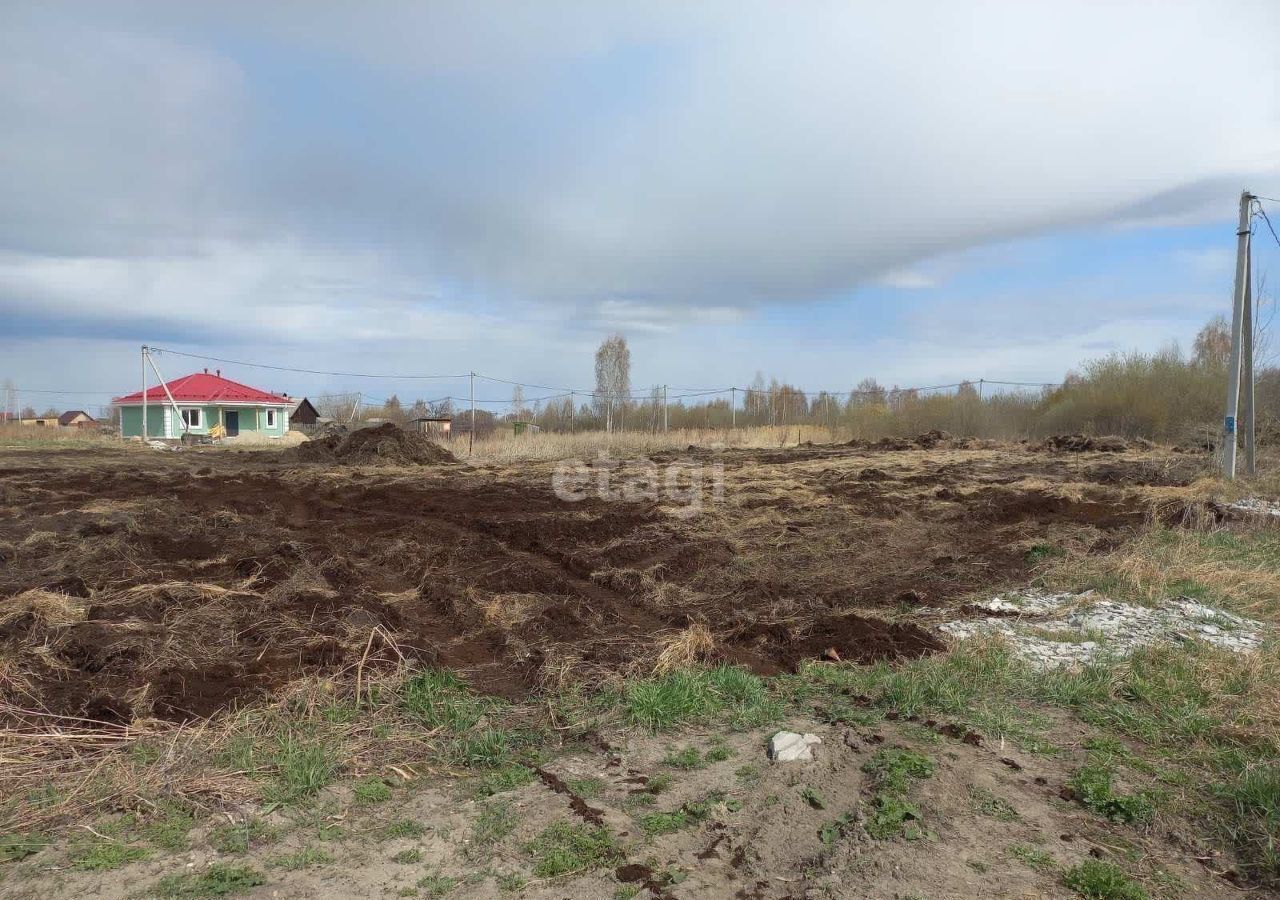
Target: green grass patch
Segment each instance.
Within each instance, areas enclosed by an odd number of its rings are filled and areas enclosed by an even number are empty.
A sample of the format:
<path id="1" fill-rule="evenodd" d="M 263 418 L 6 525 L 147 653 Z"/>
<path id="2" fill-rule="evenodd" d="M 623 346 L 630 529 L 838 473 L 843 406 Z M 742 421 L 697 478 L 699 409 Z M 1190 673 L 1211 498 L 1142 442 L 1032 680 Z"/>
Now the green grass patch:
<path id="1" fill-rule="evenodd" d="M 437 898 L 445 896 L 460 884 L 459 878 L 444 875 L 438 872 L 432 872 L 420 878 L 416 884 L 427 898 Z"/>
<path id="2" fill-rule="evenodd" d="M 725 802 L 725 793 L 718 791 L 713 791 L 700 800 L 687 802 L 675 810 L 651 813 L 639 818 L 639 826 L 646 836 L 652 837 L 676 832 L 686 827 L 705 820 L 710 817 L 717 803 Z"/>
<path id="3" fill-rule="evenodd" d="M 43 834 L 35 832 L 13 833 L 0 835 L 0 863 L 13 862 L 24 859 L 37 853 L 51 842 L 49 837 Z"/>
<path id="4" fill-rule="evenodd" d="M 387 839 L 410 838 L 418 837 L 424 834 L 426 830 L 422 824 L 414 820 L 402 819 L 387 824 L 382 831 L 383 836 Z"/>
<path id="5" fill-rule="evenodd" d="M 104 871 L 116 869 L 149 856 L 150 852 L 147 848 L 114 840 L 100 840 L 73 847 L 70 856 L 71 865 L 77 869 L 89 871 Z"/>
<path id="6" fill-rule="evenodd" d="M 248 852 L 251 847 L 272 842 L 278 839 L 278 832 L 257 818 L 249 818 L 244 823 L 219 825 L 210 830 L 209 843 L 216 851 L 232 854 L 243 854 Z"/>
<path id="7" fill-rule="evenodd" d="M 1016 844 L 1006 848 L 1009 855 L 1036 871 L 1049 871 L 1057 868 L 1057 864 L 1051 854 L 1040 848 L 1025 844 Z"/>
<path id="8" fill-rule="evenodd" d="M 1113 785 L 1114 774 L 1111 768 L 1097 763 L 1092 763 L 1078 769 L 1067 783 L 1085 807 L 1096 814 L 1120 824 L 1145 824 L 1154 817 L 1154 805 L 1148 794 L 1141 792 L 1128 794 L 1116 792 Z"/>
<path id="9" fill-rule="evenodd" d="M 668 752 L 661 763 L 667 767 L 685 770 L 696 770 L 705 768 L 706 764 L 700 751 L 695 747 L 688 747 L 681 750 Z"/>
<path id="10" fill-rule="evenodd" d="M 984 789 L 975 786 L 970 788 L 969 793 L 970 799 L 976 812 L 987 817 L 1003 822 L 1014 822 L 1020 819 L 1019 813 L 1008 801 Z"/>
<path id="11" fill-rule="evenodd" d="M 1089 860 L 1072 867 L 1063 874 L 1063 884 L 1081 896 L 1093 900 L 1148 900 L 1149 895 L 1142 885 L 1130 878 L 1114 864 L 1093 860 Z"/>
<path id="12" fill-rule="evenodd" d="M 400 851 L 392 855 L 391 861 L 400 864 L 415 864 L 421 862 L 422 858 L 421 849 L 413 848 Z"/>
<path id="13" fill-rule="evenodd" d="M 659 795 L 669 790 L 674 783 L 674 778 L 668 773 L 658 773 L 648 779 L 645 785 L 645 790 L 648 794 L 655 795 Z"/>
<path id="14" fill-rule="evenodd" d="M 498 701 L 474 694 L 452 671 L 429 670 L 416 675 L 405 681 L 400 690 L 401 704 L 406 711 L 428 728 L 439 728 L 459 735 L 474 728 L 488 715 L 500 706 Z"/>
<path id="15" fill-rule="evenodd" d="M 513 763 L 506 765 L 485 773 L 480 777 L 476 792 L 476 797 L 483 798 L 510 791 L 532 782 L 537 778 L 536 773 L 527 766 Z"/>
<path id="16" fill-rule="evenodd" d="M 556 823 L 547 828 L 525 846 L 525 850 L 534 860 L 533 874 L 540 878 L 556 878 L 588 871 L 618 863 L 624 858 L 623 852 L 610 832 L 605 827 L 580 824 Z"/>
<path id="17" fill-rule="evenodd" d="M 824 823 L 819 830 L 818 835 L 821 843 L 827 847 L 833 846 L 840 840 L 853 834 L 857 823 L 856 816 L 850 813 L 845 813 L 833 821 Z"/>
<path id="18" fill-rule="evenodd" d="M 365 805 L 371 805 L 383 803 L 391 799 L 392 793 L 390 786 L 380 777 L 370 776 L 356 782 L 353 788 L 353 797 L 358 804 Z"/>
<path id="19" fill-rule="evenodd" d="M 503 801 L 492 801 L 482 805 L 472 829 L 472 837 L 467 849 L 467 854 L 473 858 L 482 858 L 492 853 L 494 847 L 515 831 L 519 822 L 519 815 L 510 803 Z"/>
<path id="20" fill-rule="evenodd" d="M 816 789 L 809 785 L 803 785 L 800 790 L 800 796 L 808 805 L 817 810 L 821 810 L 826 808 L 826 801 Z"/>
<path id="21" fill-rule="evenodd" d="M 262 874 L 250 867 L 215 864 L 203 872 L 178 875 L 170 875 L 160 879 L 150 893 L 161 898 L 197 898 L 230 896 L 249 892 L 255 887 L 266 884 L 267 880 Z"/>
<path id="22" fill-rule="evenodd" d="M 742 668 L 724 666 L 711 669 L 684 670 L 653 678 L 631 681 L 623 689 L 617 699 L 629 724 L 657 732 L 695 721 L 725 720 L 734 728 L 753 727 L 777 720 L 782 714 L 782 703 L 772 695 L 763 680 Z"/>
<path id="23" fill-rule="evenodd" d="M 264 793 L 264 799 L 269 803 L 286 804 L 312 797 L 334 780 L 340 768 L 339 750 L 329 742 L 316 738 L 310 738 L 290 730 L 281 735 L 277 744 L 270 756 L 270 763 L 274 766 L 276 774 L 271 784 Z"/>
<path id="24" fill-rule="evenodd" d="M 570 779 L 566 783 L 569 788 L 575 795 L 587 799 L 592 799 L 600 796 L 606 784 L 599 778 L 585 778 L 583 779 Z"/>
<path id="25" fill-rule="evenodd" d="M 172 852 L 180 852 L 186 850 L 188 845 L 187 835 L 195 824 L 195 816 L 189 808 L 177 803 L 164 803 L 158 808 L 154 815 L 139 827 L 140 834 L 155 847 Z"/>
<path id="26" fill-rule="evenodd" d="M 887 839 L 900 834 L 909 839 L 916 839 L 923 835 L 918 824 L 923 818 L 920 810 L 908 797 L 912 782 L 931 777 L 935 768 L 933 760 L 922 753 L 901 748 L 888 748 L 877 751 L 863 766 L 862 770 L 872 777 L 873 794 L 865 826 L 868 834 L 877 839 Z"/>

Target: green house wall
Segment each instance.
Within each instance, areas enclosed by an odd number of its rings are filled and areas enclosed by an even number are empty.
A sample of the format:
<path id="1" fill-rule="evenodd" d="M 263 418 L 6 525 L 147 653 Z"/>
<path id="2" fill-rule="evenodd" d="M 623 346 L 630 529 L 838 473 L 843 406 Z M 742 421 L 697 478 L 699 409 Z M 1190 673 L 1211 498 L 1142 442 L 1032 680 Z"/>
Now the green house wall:
<path id="1" fill-rule="evenodd" d="M 190 428 L 191 433 L 197 435 L 207 434 L 212 426 L 223 421 L 222 416 L 224 410 L 233 410 L 239 412 L 239 433 L 259 433 L 268 437 L 283 436 L 287 430 L 288 408 L 276 407 L 275 427 L 266 427 L 267 408 L 247 406 L 224 407 L 217 405 L 206 405 L 197 407 L 203 410 L 200 428 Z M 121 432 L 123 437 L 139 437 L 142 433 L 142 406 L 121 407 Z M 149 404 L 147 410 L 147 434 L 149 438 L 162 438 L 164 433 L 165 409 L 169 404 Z M 171 414 L 173 437 L 179 437 L 183 432 L 182 424 Z M 179 410 L 197 408 L 194 404 L 178 403 Z"/>

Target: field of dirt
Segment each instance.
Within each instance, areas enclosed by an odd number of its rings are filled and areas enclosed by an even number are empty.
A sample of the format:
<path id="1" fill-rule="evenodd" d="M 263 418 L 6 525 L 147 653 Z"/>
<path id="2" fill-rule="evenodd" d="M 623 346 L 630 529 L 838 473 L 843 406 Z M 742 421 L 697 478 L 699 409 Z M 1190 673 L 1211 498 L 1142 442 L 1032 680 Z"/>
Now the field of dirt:
<path id="1" fill-rule="evenodd" d="M 702 659 L 738 662 L 760 673 L 781 673 L 810 658 L 868 661 L 931 653 L 943 647 L 931 624 L 953 616 L 968 595 L 1024 583 L 1036 546 L 1110 547 L 1152 515 L 1177 516 L 1179 489 L 1203 473 L 1207 457 L 1145 450 L 963 445 L 929 442 L 668 454 L 649 462 L 589 463 L 581 470 L 589 486 L 607 469 L 612 497 L 558 498 L 553 464 L 474 467 L 431 455 L 381 466 L 377 446 L 356 461 L 324 453 L 124 450 L 6 451 L 0 457 L 0 686 L 5 701 L 18 708 L 111 723 L 150 717 L 181 722 L 235 707 L 304 675 L 370 669 L 403 658 L 454 669 L 478 690 L 517 699 L 569 675 L 591 683 L 652 669 L 660 653 L 692 626 L 703 625 L 713 639 L 697 651 Z M 674 465 L 692 487 L 675 497 L 627 489 Z"/>

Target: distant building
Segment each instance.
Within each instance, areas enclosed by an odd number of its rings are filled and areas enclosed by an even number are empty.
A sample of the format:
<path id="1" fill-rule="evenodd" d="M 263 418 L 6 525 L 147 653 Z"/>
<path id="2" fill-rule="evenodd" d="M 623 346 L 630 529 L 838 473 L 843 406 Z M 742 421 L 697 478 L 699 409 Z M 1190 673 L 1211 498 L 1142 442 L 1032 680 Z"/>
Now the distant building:
<path id="1" fill-rule="evenodd" d="M 250 433 L 269 438 L 282 438 L 288 429 L 288 416 L 295 403 L 286 396 L 261 390 L 222 377 L 219 370 L 211 375 L 206 368 L 203 373 L 194 373 L 146 390 L 146 438 L 176 439 L 187 433 L 198 436 L 207 434 L 218 425 L 228 438 Z M 121 409 L 121 435 L 126 438 L 143 435 L 143 393 L 139 391 L 116 399 L 113 403 Z"/>
<path id="2" fill-rule="evenodd" d="M 302 425 L 309 426 L 317 424 L 320 417 L 317 409 L 304 397 L 296 403 L 289 415 L 289 425 Z"/>
<path id="3" fill-rule="evenodd" d="M 64 427 L 89 428 L 96 428 L 98 424 L 96 420 L 86 412 L 79 410 L 70 410 L 61 414 L 58 418 L 57 422 L 59 426 Z"/>
<path id="4" fill-rule="evenodd" d="M 452 419 L 448 417 L 420 417 L 411 420 L 410 427 L 414 430 L 429 437 L 441 440 L 449 440 L 452 435 Z"/>

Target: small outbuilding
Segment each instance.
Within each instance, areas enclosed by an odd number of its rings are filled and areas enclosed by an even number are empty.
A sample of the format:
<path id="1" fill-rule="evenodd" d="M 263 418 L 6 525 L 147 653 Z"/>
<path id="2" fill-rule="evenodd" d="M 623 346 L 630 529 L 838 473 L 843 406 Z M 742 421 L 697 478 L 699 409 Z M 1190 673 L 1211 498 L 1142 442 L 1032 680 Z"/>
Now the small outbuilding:
<path id="1" fill-rule="evenodd" d="M 452 433 L 452 417 L 420 417 L 412 420 L 410 424 L 411 428 L 419 433 L 431 438 L 439 440 L 450 440 Z"/>
<path id="2" fill-rule="evenodd" d="M 296 403 L 289 416 L 289 425 L 302 425 L 309 426 L 316 425 L 320 417 L 318 410 L 304 397 Z"/>
<path id="3" fill-rule="evenodd" d="M 69 410 L 58 416 L 58 425 L 61 427 L 70 427 L 90 429 L 98 426 L 97 421 L 86 412 L 79 410 Z"/>
<path id="4" fill-rule="evenodd" d="M 145 390 L 146 415 L 145 438 L 177 439 L 186 434 L 197 436 L 209 435 L 216 426 L 230 439 L 249 432 L 267 438 L 282 438 L 288 430 L 287 416 L 295 404 L 288 397 L 251 387 L 222 377 L 219 370 L 212 374 L 205 370 Z M 143 419 L 144 393 L 140 391 L 116 399 L 113 403 L 121 409 L 121 436 L 126 437 L 144 436 Z"/>

